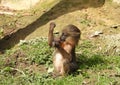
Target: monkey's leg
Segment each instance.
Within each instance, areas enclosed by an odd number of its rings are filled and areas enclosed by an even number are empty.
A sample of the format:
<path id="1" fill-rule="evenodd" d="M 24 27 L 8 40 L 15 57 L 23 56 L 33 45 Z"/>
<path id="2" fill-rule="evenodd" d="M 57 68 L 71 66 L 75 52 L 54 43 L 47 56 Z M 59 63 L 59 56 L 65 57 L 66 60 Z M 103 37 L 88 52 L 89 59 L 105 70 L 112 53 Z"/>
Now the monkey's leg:
<path id="1" fill-rule="evenodd" d="M 70 65 L 70 72 L 74 72 L 75 71 L 79 68 L 77 63 L 75 62 L 71 62 Z"/>
<path id="2" fill-rule="evenodd" d="M 68 74 L 70 70 L 70 63 L 69 63 L 65 61 L 62 66 L 62 68 L 60 74 L 63 76 L 69 75 Z"/>

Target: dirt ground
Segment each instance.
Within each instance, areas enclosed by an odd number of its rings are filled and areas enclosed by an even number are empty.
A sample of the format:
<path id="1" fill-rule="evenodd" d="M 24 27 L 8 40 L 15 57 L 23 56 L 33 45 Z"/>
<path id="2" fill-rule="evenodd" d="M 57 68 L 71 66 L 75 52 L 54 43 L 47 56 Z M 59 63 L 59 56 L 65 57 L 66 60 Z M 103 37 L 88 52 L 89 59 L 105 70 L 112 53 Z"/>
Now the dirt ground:
<path id="1" fill-rule="evenodd" d="M 8 8 L 2 7 L 0 9 L 3 11 L 5 11 L 13 13 L 13 14 L 4 15 L 6 14 L 1 14 L 0 19 L 1 23 L 0 21 L 0 38 L 1 36 L 0 45 L 0 49 L 5 49 L 10 48 L 17 44 L 21 40 L 26 40 L 33 39 L 37 37 L 47 37 L 49 25 L 50 22 L 55 22 L 57 26 L 55 29 L 55 32 L 57 32 L 61 30 L 65 25 L 69 24 L 73 24 L 80 28 L 82 32 L 82 35 L 81 40 L 87 39 L 91 39 L 96 41 L 96 36 L 98 42 L 94 42 L 105 46 L 109 44 L 110 44 L 110 46 L 116 47 L 116 45 L 118 49 L 120 47 L 119 43 L 120 37 L 120 12 L 120 4 L 112 3 L 111 1 L 107 0 L 103 0 L 95 1 L 89 0 L 83 1 L 85 0 L 77 1 L 68 0 L 70 1 L 63 1 L 57 0 L 59 1 L 51 0 L 46 3 L 43 2 L 38 4 L 38 5 L 31 9 L 32 10 L 20 11 L 12 10 Z M 116 50 L 119 51 L 119 49 Z"/>
<path id="2" fill-rule="evenodd" d="M 104 53 L 107 55 L 108 59 L 112 63 L 114 62 L 112 60 L 114 55 L 118 55 L 118 61 L 119 63 L 120 47 L 120 4 L 114 3 L 109 0 L 57 0 L 48 0 L 50 1 L 44 0 L 48 2 L 41 2 L 39 3 L 34 7 L 29 10 L 14 10 L 7 7 L 0 6 L 0 55 L 6 53 L 6 56 L 4 56 L 5 67 L 12 67 L 10 73 L 14 76 L 16 76 L 20 74 L 24 75 L 24 70 L 30 71 L 28 73 L 38 73 L 36 72 L 44 73 L 48 71 L 49 69 L 44 66 L 30 61 L 28 57 L 30 57 L 22 50 L 20 50 L 18 45 L 27 41 L 36 39 L 40 37 L 42 37 L 47 38 L 48 36 L 49 23 L 51 22 L 55 22 L 56 23 L 56 27 L 54 32 L 60 32 L 61 30 L 65 25 L 72 24 L 76 25 L 81 31 L 82 33 L 81 35 L 80 46 L 82 46 L 81 42 L 90 41 L 95 46 L 97 46 L 95 50 L 95 52 L 100 51 L 101 54 Z M 39 42 L 41 45 L 37 49 L 36 53 L 35 53 L 34 49 L 23 47 L 30 53 L 35 55 L 35 59 L 42 59 L 40 58 L 36 58 L 38 54 L 42 51 L 38 50 L 39 49 L 43 48 L 42 56 L 45 57 L 44 55 L 49 54 L 48 52 L 53 53 L 50 50 L 45 53 L 43 52 L 48 48 L 43 49 L 47 45 L 43 43 Z M 86 63 L 85 65 L 90 64 L 88 63 L 94 62 L 93 65 L 97 62 L 103 63 L 104 62 L 100 62 L 102 58 L 101 59 L 99 55 L 95 63 L 95 59 L 92 60 L 85 58 L 83 64 Z M 100 71 L 102 75 L 107 74 L 111 76 L 116 76 L 116 71 L 115 73 L 113 69 L 111 70 L 112 69 Z M 92 81 L 92 83 L 87 77 L 84 84 L 95 83 L 96 77 L 91 77 Z M 89 68 L 85 68 L 89 71 L 88 73 L 96 75 L 98 75 L 94 73 L 99 71 L 92 71 L 87 69 Z M 85 44 L 88 50 L 89 49 L 91 54 L 94 50 L 89 48 L 89 46 L 90 45 Z M 14 52 L 10 54 L 9 53 L 8 48 L 9 49 Z M 80 50 L 75 53 L 81 54 L 81 50 L 79 49 Z M 118 77 L 114 77 L 116 78 L 115 80 L 119 81 Z M 33 60 L 34 55 L 31 55 Z M 113 56 L 109 58 L 109 55 Z M 114 64 L 111 64 L 112 66 L 114 67 Z M 81 59 L 80 63 L 81 61 L 82 63 L 82 57 Z M 114 63 L 116 64 L 115 65 L 120 65 L 118 64 Z M 84 44 L 83 47 L 84 49 Z M 13 48 L 12 50 L 10 49 Z M 21 70 L 18 69 L 23 69 Z"/>

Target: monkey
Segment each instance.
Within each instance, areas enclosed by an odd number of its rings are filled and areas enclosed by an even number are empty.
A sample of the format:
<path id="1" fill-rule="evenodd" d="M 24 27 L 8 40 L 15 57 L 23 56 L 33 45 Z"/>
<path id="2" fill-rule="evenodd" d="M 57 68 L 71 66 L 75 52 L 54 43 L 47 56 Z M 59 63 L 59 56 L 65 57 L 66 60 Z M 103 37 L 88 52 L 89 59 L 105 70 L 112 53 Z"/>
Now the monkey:
<path id="1" fill-rule="evenodd" d="M 54 29 L 56 26 L 57 25 L 53 22 L 50 23 L 50 24 L 48 36 L 48 43 L 50 47 L 54 47 L 55 49 L 55 51 L 53 53 L 53 59 L 54 73 L 58 74 L 60 76 L 64 76 L 69 74 L 77 70 L 78 69 L 78 65 L 76 59 L 75 48 L 79 41 L 81 34 L 81 30 L 80 32 L 79 28 L 74 25 L 70 24 L 66 26 L 62 29 L 62 32 L 60 36 L 56 38 L 53 33 Z"/>

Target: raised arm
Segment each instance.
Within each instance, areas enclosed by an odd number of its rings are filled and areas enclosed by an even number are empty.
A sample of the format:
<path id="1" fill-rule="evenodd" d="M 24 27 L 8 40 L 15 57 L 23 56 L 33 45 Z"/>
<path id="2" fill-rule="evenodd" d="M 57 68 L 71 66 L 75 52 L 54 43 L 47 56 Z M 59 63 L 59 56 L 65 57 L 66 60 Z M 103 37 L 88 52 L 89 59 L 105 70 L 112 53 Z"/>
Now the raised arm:
<path id="1" fill-rule="evenodd" d="M 50 23 L 49 31 L 48 36 L 48 43 L 50 47 L 53 47 L 54 45 L 54 37 L 53 32 L 55 27 L 56 27 L 55 23 L 51 22 L 53 23 Z"/>

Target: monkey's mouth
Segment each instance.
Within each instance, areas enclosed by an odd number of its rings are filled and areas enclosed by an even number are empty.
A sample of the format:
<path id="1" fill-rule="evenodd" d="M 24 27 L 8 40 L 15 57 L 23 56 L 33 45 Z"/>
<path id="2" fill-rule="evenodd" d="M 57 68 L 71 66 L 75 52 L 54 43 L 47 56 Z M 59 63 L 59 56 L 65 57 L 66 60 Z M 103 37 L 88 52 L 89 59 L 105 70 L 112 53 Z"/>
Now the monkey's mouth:
<path id="1" fill-rule="evenodd" d="M 62 41 L 65 41 L 65 38 L 64 37 L 60 37 L 61 42 Z"/>

